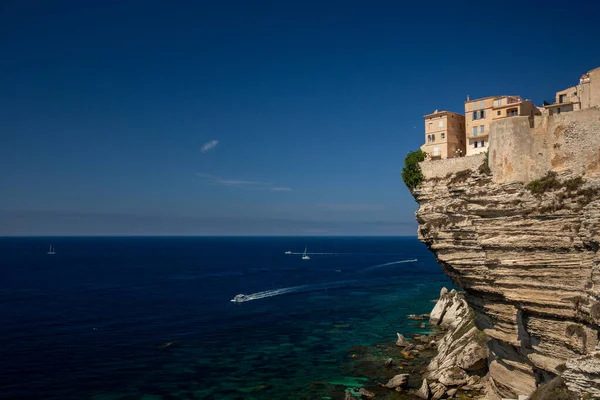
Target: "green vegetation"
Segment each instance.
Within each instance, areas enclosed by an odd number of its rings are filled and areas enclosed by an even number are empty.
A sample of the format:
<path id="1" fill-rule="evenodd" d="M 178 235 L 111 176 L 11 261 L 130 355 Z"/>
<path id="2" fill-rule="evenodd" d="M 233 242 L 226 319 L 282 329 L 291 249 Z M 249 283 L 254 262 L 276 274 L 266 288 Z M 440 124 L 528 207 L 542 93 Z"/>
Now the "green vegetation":
<path id="1" fill-rule="evenodd" d="M 549 171 L 545 176 L 539 179 L 534 180 L 527 184 L 526 187 L 532 194 L 539 195 L 551 190 L 555 190 L 561 188 L 562 186 L 561 182 L 557 178 L 557 174 L 553 171 Z"/>
<path id="2" fill-rule="evenodd" d="M 585 195 L 585 190 L 578 190 L 585 182 L 582 177 L 571 178 L 561 182 L 557 177 L 556 171 L 549 171 L 544 177 L 532 181 L 525 186 L 532 194 L 541 195 L 548 191 L 562 189 L 560 188 L 565 188 L 567 194 L 572 194 L 576 192 L 579 195 Z"/>
<path id="3" fill-rule="evenodd" d="M 491 170 L 489 166 L 489 153 L 490 152 L 486 151 L 484 160 L 478 169 L 481 174 L 490 175 L 491 175 Z"/>
<path id="4" fill-rule="evenodd" d="M 535 392 L 530 396 L 530 400 L 579 400 L 579 396 L 574 393 L 569 391 L 562 377 L 557 377 L 544 384 L 539 386 Z"/>
<path id="5" fill-rule="evenodd" d="M 416 150 L 418 151 L 409 152 L 405 158 L 404 166 L 402 172 L 402 178 L 407 187 L 412 191 L 419 186 L 420 186 L 424 178 L 422 171 L 418 163 L 424 161 L 426 153 L 420 150 Z"/>

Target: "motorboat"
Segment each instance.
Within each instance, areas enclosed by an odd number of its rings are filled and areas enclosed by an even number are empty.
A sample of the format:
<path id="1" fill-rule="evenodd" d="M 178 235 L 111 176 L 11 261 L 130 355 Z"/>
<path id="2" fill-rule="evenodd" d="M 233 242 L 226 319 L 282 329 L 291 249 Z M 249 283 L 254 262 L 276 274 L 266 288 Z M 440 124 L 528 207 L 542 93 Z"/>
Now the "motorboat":
<path id="1" fill-rule="evenodd" d="M 291 250 L 289 250 L 284 252 L 286 253 L 284 254 L 288 255 L 293 254 Z"/>
<path id="2" fill-rule="evenodd" d="M 230 301 L 233 302 L 243 302 L 248 300 L 247 295 L 243 294 L 238 294 Z"/>
<path id="3" fill-rule="evenodd" d="M 56 254 L 55 250 L 56 249 L 51 246 L 53 245 L 50 245 L 49 251 L 46 253 L 49 255 L 54 255 Z"/>

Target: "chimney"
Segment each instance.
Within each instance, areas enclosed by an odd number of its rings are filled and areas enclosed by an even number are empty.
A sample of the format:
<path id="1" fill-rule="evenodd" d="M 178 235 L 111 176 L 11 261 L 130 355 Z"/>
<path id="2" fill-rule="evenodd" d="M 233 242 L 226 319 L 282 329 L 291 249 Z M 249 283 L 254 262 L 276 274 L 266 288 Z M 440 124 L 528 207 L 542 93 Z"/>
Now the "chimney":
<path id="1" fill-rule="evenodd" d="M 470 101 L 470 96 L 468 93 L 466 101 Z"/>

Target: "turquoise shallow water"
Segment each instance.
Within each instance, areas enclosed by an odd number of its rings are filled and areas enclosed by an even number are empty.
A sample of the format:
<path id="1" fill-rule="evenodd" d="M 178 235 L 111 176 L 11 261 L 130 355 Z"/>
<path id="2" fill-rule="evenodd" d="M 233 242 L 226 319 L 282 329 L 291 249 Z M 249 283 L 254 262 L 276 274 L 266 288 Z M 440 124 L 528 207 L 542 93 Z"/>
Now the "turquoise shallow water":
<path id="1" fill-rule="evenodd" d="M 405 315 L 430 312 L 441 286 L 450 285 L 429 251 L 414 238 L 63 238 L 51 240 L 58 253 L 54 256 L 46 255 L 48 239 L 32 238 L 28 239 L 0 239 L 0 254 L 5 255 L 0 283 L 0 332 L 5 342 L 1 349 L 4 362 L 0 371 L 0 383 L 10 398 L 173 399 L 310 399 L 343 396 L 344 389 L 371 384 L 374 372 L 365 370 L 388 356 L 397 331 L 407 334 L 426 332 L 419 321 L 406 320 Z M 238 304 L 228 301 L 236 294 L 266 292 L 264 298 Z M 302 251 L 306 245 L 313 254 L 310 261 L 302 261 L 299 255 L 284 255 L 284 250 Z"/>

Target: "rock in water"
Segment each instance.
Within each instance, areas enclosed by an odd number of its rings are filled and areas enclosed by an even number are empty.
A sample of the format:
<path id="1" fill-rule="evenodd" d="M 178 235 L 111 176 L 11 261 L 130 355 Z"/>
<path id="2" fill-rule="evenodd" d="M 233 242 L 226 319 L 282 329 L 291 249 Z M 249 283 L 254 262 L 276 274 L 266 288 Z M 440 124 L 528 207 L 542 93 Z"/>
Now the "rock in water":
<path id="1" fill-rule="evenodd" d="M 375 394 L 363 388 L 361 388 L 360 387 L 359 392 L 362 397 L 371 398 L 375 397 Z"/>
<path id="2" fill-rule="evenodd" d="M 384 365 L 387 367 L 391 367 L 393 365 L 393 361 L 392 358 L 388 358 L 385 362 Z"/>
<path id="3" fill-rule="evenodd" d="M 348 391 L 346 391 L 345 394 L 344 400 L 355 400 L 355 397 Z"/>
<path id="4" fill-rule="evenodd" d="M 427 380 L 425 379 L 424 379 L 421 386 L 419 390 L 415 392 L 415 395 L 421 398 L 421 399 L 428 400 L 430 395 L 430 392 Z"/>
<path id="5" fill-rule="evenodd" d="M 405 347 L 409 345 L 410 345 L 410 343 L 402 334 L 398 333 L 397 334 L 398 338 L 396 342 L 396 345 L 400 347 Z"/>
<path id="6" fill-rule="evenodd" d="M 400 388 L 404 388 L 408 385 L 409 374 L 399 374 L 390 379 L 386 385 L 384 386 L 393 389 L 400 387 Z"/>

